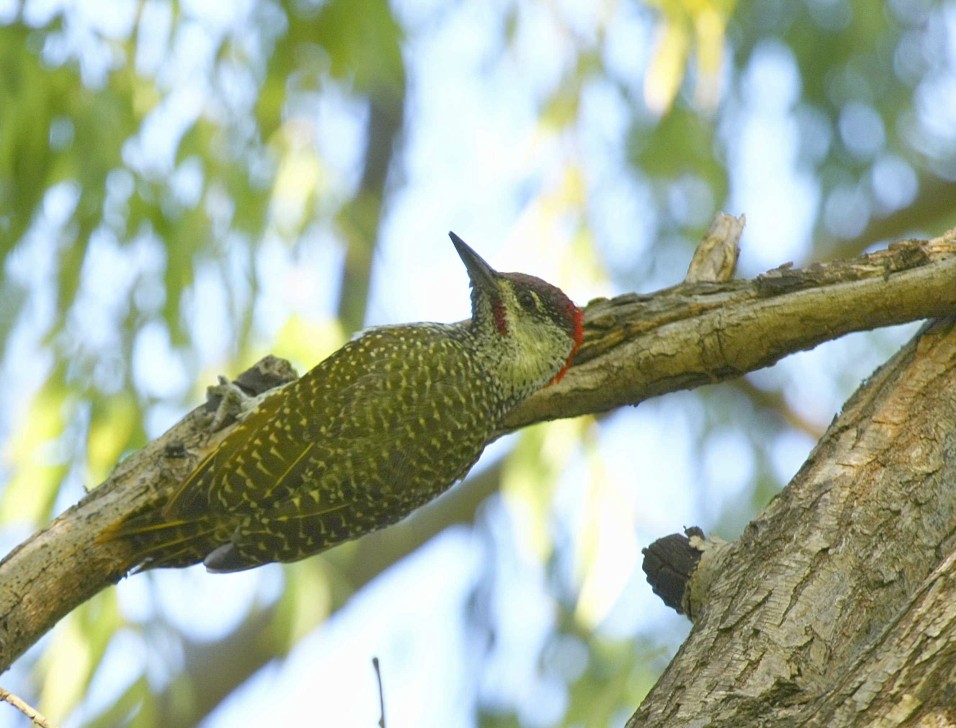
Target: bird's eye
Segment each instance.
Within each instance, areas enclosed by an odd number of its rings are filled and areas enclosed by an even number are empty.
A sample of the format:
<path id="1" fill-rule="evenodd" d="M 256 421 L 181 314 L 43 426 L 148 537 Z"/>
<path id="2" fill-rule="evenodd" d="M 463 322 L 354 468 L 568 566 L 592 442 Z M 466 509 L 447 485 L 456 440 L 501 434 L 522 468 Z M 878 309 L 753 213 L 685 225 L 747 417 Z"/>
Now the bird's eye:
<path id="1" fill-rule="evenodd" d="M 537 297 L 530 291 L 525 290 L 520 292 L 517 297 L 520 305 L 527 311 L 535 311 L 537 308 Z"/>

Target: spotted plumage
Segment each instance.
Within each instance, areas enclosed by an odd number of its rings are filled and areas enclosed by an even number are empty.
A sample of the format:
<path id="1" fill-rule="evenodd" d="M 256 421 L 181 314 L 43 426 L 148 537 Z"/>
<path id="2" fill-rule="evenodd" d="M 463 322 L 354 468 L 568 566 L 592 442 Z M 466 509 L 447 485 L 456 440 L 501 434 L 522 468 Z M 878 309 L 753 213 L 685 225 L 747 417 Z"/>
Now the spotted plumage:
<path id="1" fill-rule="evenodd" d="M 281 388 L 257 405 L 173 494 L 162 513 L 139 514 L 108 529 L 103 538 L 124 540 L 134 551 L 133 560 L 143 568 L 189 565 L 203 560 L 210 571 L 236 571 L 275 561 L 294 561 L 399 521 L 464 477 L 498 429 L 503 417 L 528 395 L 561 377 L 582 339 L 581 312 L 558 288 L 529 275 L 496 273 L 454 233 L 453 241 L 472 282 L 472 320 L 454 324 L 424 323 L 373 328 L 355 339 L 297 380 Z"/>

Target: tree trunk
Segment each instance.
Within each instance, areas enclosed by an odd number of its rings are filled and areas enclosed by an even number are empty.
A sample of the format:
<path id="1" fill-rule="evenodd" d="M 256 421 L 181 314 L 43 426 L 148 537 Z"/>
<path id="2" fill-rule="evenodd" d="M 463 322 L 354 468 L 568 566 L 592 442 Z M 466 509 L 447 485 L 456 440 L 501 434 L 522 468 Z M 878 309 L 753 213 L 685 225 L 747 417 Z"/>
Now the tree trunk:
<path id="1" fill-rule="evenodd" d="M 956 726 L 956 318 L 934 321 L 859 388 L 789 486 L 732 543 L 706 544 L 684 604 L 695 623 L 691 635 L 627 726 L 845 726 Z"/>

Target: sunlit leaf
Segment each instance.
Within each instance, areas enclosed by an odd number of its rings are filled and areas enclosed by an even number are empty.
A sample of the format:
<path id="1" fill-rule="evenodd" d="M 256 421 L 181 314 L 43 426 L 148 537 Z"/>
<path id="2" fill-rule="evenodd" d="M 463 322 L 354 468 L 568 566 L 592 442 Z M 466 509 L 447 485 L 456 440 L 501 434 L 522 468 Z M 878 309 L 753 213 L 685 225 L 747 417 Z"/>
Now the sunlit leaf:
<path id="1" fill-rule="evenodd" d="M 142 413 L 136 400 L 128 393 L 121 393 L 103 400 L 93 401 L 87 440 L 87 461 L 89 472 L 89 482 L 98 483 L 105 479 L 129 446 L 133 434 L 140 432 Z"/>
<path id="2" fill-rule="evenodd" d="M 0 523 L 21 523 L 38 524 L 47 520 L 58 488 L 69 467 L 55 445 L 66 429 L 70 394 L 51 381 L 46 384 L 34 397 L 25 416 L 13 437 L 4 447 L 3 455 L 13 473 L 2 494 L 0 501 Z"/>

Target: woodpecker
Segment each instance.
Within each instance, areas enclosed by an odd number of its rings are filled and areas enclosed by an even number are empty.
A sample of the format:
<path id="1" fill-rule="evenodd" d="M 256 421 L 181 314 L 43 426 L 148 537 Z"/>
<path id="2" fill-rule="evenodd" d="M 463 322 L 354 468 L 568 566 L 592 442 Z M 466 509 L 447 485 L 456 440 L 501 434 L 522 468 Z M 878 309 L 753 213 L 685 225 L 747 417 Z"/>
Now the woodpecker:
<path id="1" fill-rule="evenodd" d="M 141 569 L 188 566 L 202 561 L 210 572 L 234 572 L 269 563 L 296 561 L 399 521 L 464 477 L 498 431 L 505 415 L 532 393 L 561 379 L 583 339 L 582 312 L 559 288 L 529 274 L 496 272 L 456 234 L 449 234 L 470 278 L 472 319 L 455 324 L 421 323 L 375 327 L 364 332 L 295 381 L 264 397 L 181 484 L 158 512 L 137 513 L 108 527 L 98 540 L 121 540 L 130 547 L 130 563 Z"/>

